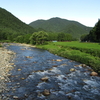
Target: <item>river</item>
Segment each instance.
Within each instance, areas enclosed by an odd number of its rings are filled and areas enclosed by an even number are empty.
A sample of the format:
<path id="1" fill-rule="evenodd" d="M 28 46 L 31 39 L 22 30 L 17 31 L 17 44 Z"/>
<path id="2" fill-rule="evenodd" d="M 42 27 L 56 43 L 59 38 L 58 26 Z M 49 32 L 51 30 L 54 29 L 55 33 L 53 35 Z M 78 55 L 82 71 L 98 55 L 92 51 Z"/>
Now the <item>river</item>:
<path id="1" fill-rule="evenodd" d="M 16 64 L 12 67 L 15 67 L 8 73 L 12 74 L 9 76 L 10 81 L 6 83 L 7 85 L 8 93 L 7 90 L 4 94 L 5 96 L 9 98 L 9 99 L 6 100 L 17 100 L 15 99 L 22 100 L 100 100 L 100 77 L 98 76 L 90 76 L 91 70 L 90 72 L 91 68 L 88 66 L 84 67 L 79 63 L 62 57 L 52 54 L 45 50 L 40 49 L 33 47 L 22 46 L 17 44 L 13 44 L 11 45 L 5 44 L 6 48 L 13 51 L 16 53 L 16 57 L 14 58 L 12 63 Z"/>

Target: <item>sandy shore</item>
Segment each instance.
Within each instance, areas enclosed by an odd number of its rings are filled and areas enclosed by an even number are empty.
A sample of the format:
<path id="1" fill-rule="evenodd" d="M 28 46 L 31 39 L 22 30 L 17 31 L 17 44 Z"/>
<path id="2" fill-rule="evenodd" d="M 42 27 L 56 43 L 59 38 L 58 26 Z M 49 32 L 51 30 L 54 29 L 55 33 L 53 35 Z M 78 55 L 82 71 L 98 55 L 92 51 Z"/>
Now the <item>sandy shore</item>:
<path id="1" fill-rule="evenodd" d="M 0 47 L 0 100 L 4 100 L 2 99 L 3 97 L 3 92 L 7 91 L 6 85 L 7 84 L 5 83 L 10 81 L 8 77 L 10 74 L 8 73 L 11 69 L 12 71 L 12 69 L 14 65 L 14 63 L 10 63 L 10 61 L 12 61 L 15 54 L 14 52 L 10 51 L 7 50 L 7 49 Z"/>
<path id="2" fill-rule="evenodd" d="M 37 46 L 29 44 L 21 43 L 17 43 L 18 45 L 31 47 L 35 47 Z"/>

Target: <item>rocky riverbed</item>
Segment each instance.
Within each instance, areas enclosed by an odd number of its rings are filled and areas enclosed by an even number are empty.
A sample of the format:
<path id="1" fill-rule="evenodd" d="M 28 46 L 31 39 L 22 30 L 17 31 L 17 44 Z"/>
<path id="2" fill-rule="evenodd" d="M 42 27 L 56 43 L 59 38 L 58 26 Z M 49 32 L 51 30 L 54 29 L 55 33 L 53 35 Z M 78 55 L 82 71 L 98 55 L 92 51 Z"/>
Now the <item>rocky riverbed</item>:
<path id="1" fill-rule="evenodd" d="M 4 100 L 3 97 L 3 92 L 7 91 L 6 85 L 7 84 L 5 83 L 10 81 L 8 77 L 9 75 L 9 73 L 7 73 L 11 70 L 12 70 L 14 63 L 11 63 L 11 61 L 12 61 L 15 54 L 15 53 L 6 49 L 7 48 L 0 47 L 0 100 Z"/>

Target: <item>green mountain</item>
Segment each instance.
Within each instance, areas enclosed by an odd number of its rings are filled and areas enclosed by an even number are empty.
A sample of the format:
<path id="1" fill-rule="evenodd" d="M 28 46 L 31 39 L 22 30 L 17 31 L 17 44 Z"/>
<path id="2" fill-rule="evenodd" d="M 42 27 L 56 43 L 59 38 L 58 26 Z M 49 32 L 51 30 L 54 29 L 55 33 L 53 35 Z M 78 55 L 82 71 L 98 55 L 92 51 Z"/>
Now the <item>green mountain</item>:
<path id="1" fill-rule="evenodd" d="M 51 32 L 58 33 L 59 32 L 71 34 L 75 37 L 78 38 L 83 34 L 88 34 L 89 32 L 92 28 L 93 27 L 88 27 L 84 25 L 83 25 L 80 23 L 76 21 L 72 21 L 64 19 L 63 19 L 56 17 L 57 18 L 52 18 L 48 20 L 38 20 L 30 23 L 29 25 L 33 27 L 34 28 L 39 29 L 37 28 L 41 28 L 47 31 L 47 32 Z"/>
<path id="2" fill-rule="evenodd" d="M 6 10 L 2 8 L 0 8 L 0 34 L 3 33 L 1 34 L 7 33 L 12 34 L 10 33 L 23 34 L 32 33 L 36 30 L 34 28 L 24 23 L 20 20 L 17 18 L 12 14 Z"/>

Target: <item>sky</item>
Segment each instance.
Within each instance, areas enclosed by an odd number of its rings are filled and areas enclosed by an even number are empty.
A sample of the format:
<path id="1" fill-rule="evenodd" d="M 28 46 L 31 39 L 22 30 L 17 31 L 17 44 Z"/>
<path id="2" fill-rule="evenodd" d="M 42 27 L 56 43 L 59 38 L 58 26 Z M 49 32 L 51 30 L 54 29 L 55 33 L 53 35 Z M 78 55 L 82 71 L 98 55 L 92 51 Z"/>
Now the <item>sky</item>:
<path id="1" fill-rule="evenodd" d="M 28 24 L 36 20 L 41 19 L 47 20 L 48 19 L 55 17 L 59 17 L 64 19 L 77 21 L 84 25 L 92 27 L 94 27 L 100 17 L 100 0 L 0 0 L 0 7 L 5 9 L 11 13 L 22 21 L 26 23 L 27 24 Z"/>

